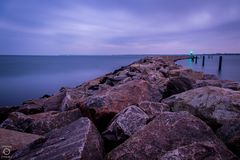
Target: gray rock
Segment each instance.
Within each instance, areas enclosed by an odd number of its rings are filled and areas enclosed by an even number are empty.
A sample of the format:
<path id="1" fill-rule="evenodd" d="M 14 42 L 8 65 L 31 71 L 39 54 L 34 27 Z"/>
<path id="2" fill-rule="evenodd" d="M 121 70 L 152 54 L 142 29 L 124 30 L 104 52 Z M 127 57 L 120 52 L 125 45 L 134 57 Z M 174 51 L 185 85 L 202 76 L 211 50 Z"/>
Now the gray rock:
<path id="1" fill-rule="evenodd" d="M 235 91 L 227 89 L 217 87 L 207 86 L 208 87 L 203 87 L 191 90 L 175 95 L 172 96 L 163 100 L 162 102 L 168 104 L 171 108 L 172 111 L 188 111 L 194 115 L 202 119 L 214 129 L 216 129 L 224 123 L 229 121 L 232 120 L 239 119 L 240 117 L 240 92 Z"/>
<path id="2" fill-rule="evenodd" d="M 162 102 L 168 104 L 171 108 L 172 111 L 187 111 L 200 118 L 206 122 L 214 131 L 219 129 L 220 131 L 222 126 L 224 131 L 231 131 L 231 135 L 227 134 L 230 132 L 221 132 L 221 136 L 220 136 L 233 151 L 238 150 L 235 146 L 237 146 L 240 144 L 236 140 L 229 142 L 230 139 L 238 137 L 239 139 L 239 127 L 232 129 L 235 123 L 229 123 L 233 121 L 239 125 L 240 119 L 240 92 L 222 88 L 209 86 L 208 87 L 204 87 L 191 90 L 175 95 L 163 100 Z M 229 140 L 225 140 L 224 136 L 225 137 L 229 137 Z"/>
<path id="3" fill-rule="evenodd" d="M 213 132 L 204 122 L 197 118 L 187 112 L 180 112 L 176 113 L 172 112 L 165 112 L 158 115 L 154 120 L 149 123 L 143 128 L 133 134 L 130 138 L 107 154 L 106 159 L 109 160 L 121 160 L 130 159 L 134 160 L 151 159 L 180 159 L 182 156 L 182 159 L 187 159 L 188 156 L 191 159 L 237 159 L 237 157 L 229 151 L 223 143 L 217 138 Z"/>
<path id="4" fill-rule="evenodd" d="M 13 159 L 21 160 L 32 159 L 36 160 L 49 159 L 55 160 L 62 159 L 71 159 L 98 160 L 103 159 L 103 143 L 101 137 L 92 122 L 87 118 L 81 118 L 73 123 L 60 129 L 56 129 L 50 132 L 46 136 L 46 140 L 44 141 L 36 142 L 29 145 L 23 149 L 19 150 L 13 155 Z"/>
<path id="5" fill-rule="evenodd" d="M 108 146 L 106 146 L 110 149 L 115 146 L 123 142 L 146 124 L 149 118 L 149 116 L 139 108 L 136 106 L 129 106 L 117 114 L 110 123 L 110 124 L 107 128 L 107 130 L 102 133 L 104 139 Z"/>

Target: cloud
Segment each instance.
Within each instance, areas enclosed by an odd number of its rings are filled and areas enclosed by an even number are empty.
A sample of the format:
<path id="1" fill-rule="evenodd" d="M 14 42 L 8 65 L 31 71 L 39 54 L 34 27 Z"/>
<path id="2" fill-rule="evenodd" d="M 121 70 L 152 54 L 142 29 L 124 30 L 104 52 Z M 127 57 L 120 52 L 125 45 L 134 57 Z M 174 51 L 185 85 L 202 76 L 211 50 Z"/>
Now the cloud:
<path id="1" fill-rule="evenodd" d="M 2 36 L 0 38 L 0 43 L 5 45 L 0 45 L 0 54 L 16 54 L 20 53 L 31 54 L 123 54 L 133 53 L 135 54 L 162 53 L 181 53 L 186 52 L 190 49 L 195 49 L 199 52 L 235 52 L 240 50 L 238 46 L 229 44 L 229 42 L 234 43 L 240 42 L 239 32 L 238 28 L 233 26 L 239 26 L 240 21 L 239 10 L 240 2 L 236 0 L 215 0 L 206 2 L 194 0 L 190 1 L 185 0 L 181 1 L 175 0 L 170 2 L 165 0 L 138 0 L 127 1 L 129 0 L 115 1 L 105 0 L 99 1 L 95 0 L 83 1 L 78 0 L 62 1 L 61 2 L 54 0 L 50 2 L 46 0 L 27 1 L 25 5 L 15 0 L 2 0 L 0 7 L 0 32 Z M 221 38 L 221 43 L 216 40 Z"/>

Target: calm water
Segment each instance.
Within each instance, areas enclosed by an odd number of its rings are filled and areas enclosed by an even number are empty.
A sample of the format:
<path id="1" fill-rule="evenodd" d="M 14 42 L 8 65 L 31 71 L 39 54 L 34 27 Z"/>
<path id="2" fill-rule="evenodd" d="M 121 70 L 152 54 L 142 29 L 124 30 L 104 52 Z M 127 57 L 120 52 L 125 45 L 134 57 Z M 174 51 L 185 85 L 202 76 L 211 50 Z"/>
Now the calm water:
<path id="1" fill-rule="evenodd" d="M 74 87 L 82 83 L 82 82 L 90 80 L 119 68 L 119 67 L 127 65 L 145 56 L 135 55 L 133 56 L 0 56 L 0 106 L 7 105 L 16 105 L 21 104 L 24 100 L 38 98 L 46 94 L 50 95 L 58 91 L 62 87 Z M 218 73 L 218 64 L 219 56 L 215 56 L 211 57 L 205 56 L 205 67 L 202 67 L 202 58 L 198 59 L 198 63 L 196 64 L 190 60 L 181 60 L 176 63 L 195 70 L 218 75 L 222 79 L 228 79 L 238 81 L 240 82 L 240 55 L 230 55 L 228 56 L 223 56 L 223 62 L 222 71 Z"/>
<path id="2" fill-rule="evenodd" d="M 206 73 L 213 74 L 217 75 L 220 79 L 227 80 L 232 80 L 240 82 L 240 55 L 222 55 L 222 70 L 218 72 L 219 55 L 210 56 L 206 55 L 205 58 L 205 64 L 203 68 L 202 64 L 202 60 L 203 60 L 202 56 L 197 56 L 200 58 L 197 60 L 197 64 L 195 61 L 193 63 L 191 59 L 177 61 L 177 64 L 179 64 L 197 71 L 202 71 Z"/>
<path id="3" fill-rule="evenodd" d="M 25 100 L 29 99 L 38 98 L 45 94 L 52 94 L 56 92 L 63 86 L 70 87 L 74 87 L 80 84 L 85 81 L 90 80 L 119 68 L 119 67 L 127 65 L 145 56 L 0 56 L 0 106 L 7 105 L 14 105 L 21 104 Z"/>

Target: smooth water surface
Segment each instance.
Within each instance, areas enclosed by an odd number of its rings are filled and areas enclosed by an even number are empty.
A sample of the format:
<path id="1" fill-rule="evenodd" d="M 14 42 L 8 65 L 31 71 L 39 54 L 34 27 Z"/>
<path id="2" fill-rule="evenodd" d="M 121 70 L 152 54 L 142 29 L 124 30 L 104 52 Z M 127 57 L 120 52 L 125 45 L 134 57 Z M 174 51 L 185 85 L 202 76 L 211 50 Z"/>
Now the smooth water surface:
<path id="1" fill-rule="evenodd" d="M 133 56 L 0 56 L 0 106 L 7 105 L 16 105 L 20 104 L 25 100 L 31 99 L 38 98 L 46 94 L 50 95 L 58 91 L 62 86 L 69 87 L 74 87 L 82 83 L 82 82 L 90 80 L 119 68 L 123 66 L 127 65 L 143 57 L 139 55 Z"/>
<path id="2" fill-rule="evenodd" d="M 203 57 L 204 56 L 198 56 L 198 59 L 196 63 L 195 59 L 193 62 L 191 59 L 177 61 L 176 63 L 188 68 L 190 68 L 197 71 L 202 71 L 209 74 L 214 74 L 218 76 L 218 78 L 225 80 L 232 80 L 240 82 L 240 55 L 221 55 L 222 56 L 222 68 L 220 71 L 218 70 L 219 60 L 219 55 L 205 55 L 205 62 L 204 66 L 202 65 Z"/>

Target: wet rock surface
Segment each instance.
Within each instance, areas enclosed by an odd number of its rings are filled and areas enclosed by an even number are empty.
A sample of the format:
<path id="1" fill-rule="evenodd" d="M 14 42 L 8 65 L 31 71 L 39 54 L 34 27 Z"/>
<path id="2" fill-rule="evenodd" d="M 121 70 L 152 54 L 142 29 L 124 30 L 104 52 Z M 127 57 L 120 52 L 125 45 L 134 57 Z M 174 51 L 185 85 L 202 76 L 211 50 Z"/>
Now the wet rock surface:
<path id="1" fill-rule="evenodd" d="M 95 159 L 97 160 L 103 159 L 103 152 L 104 154 L 103 143 L 101 137 L 97 130 L 91 121 L 87 118 L 80 118 L 80 119 L 63 128 L 54 130 L 48 133 L 44 141 L 39 141 L 29 145 L 23 149 L 19 150 L 13 155 L 13 159 L 34 159 L 38 160 L 47 159 L 82 159 L 91 160 Z"/>
<path id="2" fill-rule="evenodd" d="M 237 159 L 237 157 L 230 152 L 223 143 L 219 140 L 208 126 L 204 122 L 197 118 L 186 112 L 181 112 L 175 113 L 169 112 L 165 112 L 160 114 L 152 121 L 142 129 L 138 131 L 122 144 L 110 152 L 106 157 L 106 159 L 112 159 L 110 160 L 119 159 L 117 160 L 126 159 L 163 159 L 176 158 L 180 159 L 182 156 L 184 160 L 187 157 L 195 159 L 210 159 L 208 158 L 217 159 Z"/>
<path id="3" fill-rule="evenodd" d="M 240 87 L 239 83 L 227 80 L 218 80 L 215 75 L 210 75 L 184 68 L 174 63 L 178 59 L 187 58 L 187 56 L 156 56 L 152 57 L 147 57 L 90 81 L 85 82 L 74 88 L 62 87 L 59 91 L 52 95 L 45 95 L 38 99 L 24 101 L 22 105 L 0 108 L 0 127 L 20 131 L 15 134 L 24 132 L 44 135 L 44 137 L 37 140 L 28 145 L 24 144 L 24 149 L 20 149 L 15 153 L 15 158 L 20 159 L 82 159 L 121 159 L 236 159 L 232 152 L 239 156 L 239 112 L 240 100 L 239 94 Z"/>

